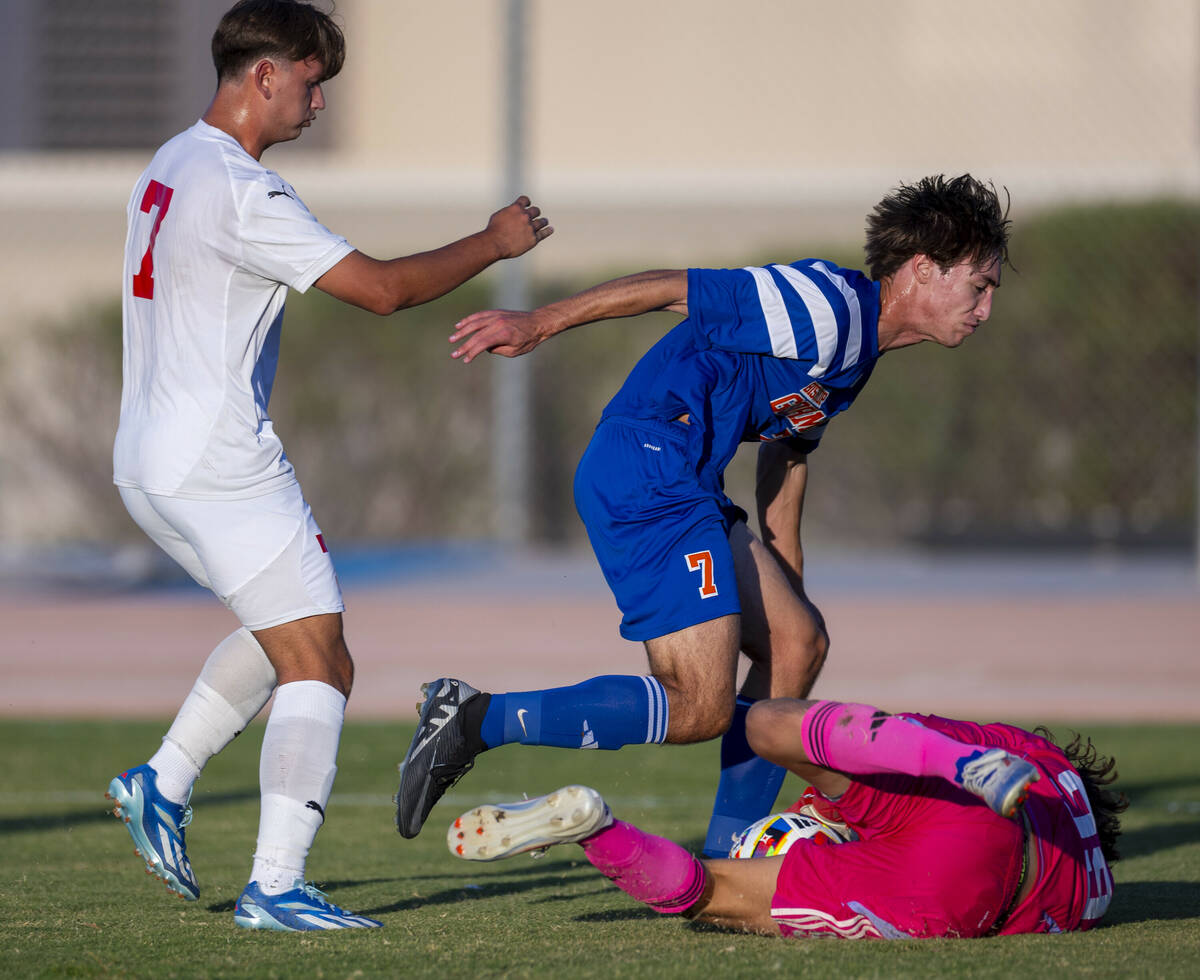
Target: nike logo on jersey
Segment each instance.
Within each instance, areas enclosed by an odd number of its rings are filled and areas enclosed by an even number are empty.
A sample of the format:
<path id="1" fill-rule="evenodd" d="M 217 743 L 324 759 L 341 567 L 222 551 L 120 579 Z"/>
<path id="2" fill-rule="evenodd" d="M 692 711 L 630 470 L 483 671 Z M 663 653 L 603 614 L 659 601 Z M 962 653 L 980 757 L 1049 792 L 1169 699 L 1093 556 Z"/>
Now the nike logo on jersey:
<path id="1" fill-rule="evenodd" d="M 275 190 L 273 191 L 269 191 L 267 196 L 269 200 L 277 196 L 285 196 L 291 198 L 291 195 L 285 191 L 279 190 Z"/>
<path id="2" fill-rule="evenodd" d="M 522 730 L 524 736 L 528 737 L 528 733 L 524 716 L 528 713 L 528 709 L 520 708 L 517 712 L 517 719 L 521 726 Z"/>
<path id="3" fill-rule="evenodd" d="M 595 735 L 586 718 L 583 722 L 583 731 L 580 749 L 598 749 L 599 745 Z"/>

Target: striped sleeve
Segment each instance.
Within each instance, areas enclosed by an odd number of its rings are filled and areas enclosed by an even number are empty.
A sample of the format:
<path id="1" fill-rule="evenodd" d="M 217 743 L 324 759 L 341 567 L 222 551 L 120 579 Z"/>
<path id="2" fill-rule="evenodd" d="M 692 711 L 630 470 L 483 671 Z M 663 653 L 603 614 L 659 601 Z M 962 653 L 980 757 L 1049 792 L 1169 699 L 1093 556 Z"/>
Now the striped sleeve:
<path id="1" fill-rule="evenodd" d="M 859 297 L 853 285 L 838 267 L 814 259 L 792 264 L 729 270 L 689 270 L 688 312 L 711 347 L 739 353 L 760 354 L 799 361 L 808 365 L 808 374 L 815 379 L 855 366 L 863 353 L 863 314 Z"/>

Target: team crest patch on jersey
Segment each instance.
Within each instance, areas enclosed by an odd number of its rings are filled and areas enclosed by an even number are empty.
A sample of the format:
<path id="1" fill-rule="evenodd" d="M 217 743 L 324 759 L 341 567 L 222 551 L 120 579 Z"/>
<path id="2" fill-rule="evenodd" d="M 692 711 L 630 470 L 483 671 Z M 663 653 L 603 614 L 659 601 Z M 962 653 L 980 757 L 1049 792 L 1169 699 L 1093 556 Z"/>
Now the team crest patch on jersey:
<path id="1" fill-rule="evenodd" d="M 794 434 L 807 429 L 821 424 L 828 418 L 821 407 L 830 395 L 828 389 L 818 383 L 814 382 L 807 385 L 799 392 L 795 392 L 770 400 L 773 413 L 785 421 Z"/>

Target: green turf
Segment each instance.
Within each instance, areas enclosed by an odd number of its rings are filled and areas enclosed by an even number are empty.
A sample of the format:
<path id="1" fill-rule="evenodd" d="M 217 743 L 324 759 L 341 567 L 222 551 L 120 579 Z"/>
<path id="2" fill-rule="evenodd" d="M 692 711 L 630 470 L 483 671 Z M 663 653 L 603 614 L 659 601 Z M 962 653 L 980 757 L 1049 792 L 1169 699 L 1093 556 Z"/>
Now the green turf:
<path id="1" fill-rule="evenodd" d="M 1200 971 L 1200 728 L 1183 726 L 1087 726 L 1103 750 L 1117 756 L 1131 807 L 1125 816 L 1124 861 L 1116 867 L 1117 893 L 1105 927 L 1088 934 L 915 942 L 786 941 L 721 933 L 652 914 L 617 891 L 566 846 L 537 859 L 523 856 L 493 865 L 471 865 L 448 856 L 442 834 L 448 819 L 477 802 L 537 794 L 575 780 L 598 786 L 621 816 L 692 846 L 698 845 L 710 803 L 716 747 L 645 747 L 613 753 L 508 747 L 487 755 L 438 808 L 417 841 L 399 839 L 392 824 L 395 763 L 412 730 L 403 726 L 352 723 L 345 731 L 329 818 L 310 859 L 309 874 L 342 906 L 383 919 L 385 929 L 314 935 L 246 933 L 234 927 L 231 910 L 248 872 L 257 824 L 257 749 L 262 727 L 254 726 L 212 764 L 198 785 L 188 849 L 203 891 L 199 902 L 185 904 L 142 873 L 125 830 L 107 811 L 102 794 L 112 774 L 149 756 L 164 728 L 157 723 L 0 721 L 6 787 L 0 802 L 0 973 L 5 977 L 43 976 L 464 977 L 659 977 L 801 975 L 808 977 L 1196 977 Z"/>

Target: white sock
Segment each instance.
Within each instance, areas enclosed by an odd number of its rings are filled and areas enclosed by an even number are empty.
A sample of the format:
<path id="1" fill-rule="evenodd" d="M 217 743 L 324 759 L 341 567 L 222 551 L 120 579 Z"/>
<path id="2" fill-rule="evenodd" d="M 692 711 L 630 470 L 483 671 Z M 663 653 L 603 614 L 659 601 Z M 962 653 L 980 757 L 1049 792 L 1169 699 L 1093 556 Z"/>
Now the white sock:
<path id="1" fill-rule="evenodd" d="M 148 762 L 157 775 L 156 786 L 167 799 L 179 804 L 186 803 L 194 782 L 209 759 L 223 749 L 257 714 L 265 704 L 275 686 L 275 672 L 260 644 L 248 630 L 241 628 L 222 641 L 210 655 L 158 751 Z"/>
<path id="2" fill-rule="evenodd" d="M 306 680 L 279 685 L 264 736 L 260 763 L 261 809 L 258 839 L 250 878 L 267 894 L 277 894 L 303 884 L 306 858 L 322 822 L 336 772 L 336 757 L 347 699 L 336 689 L 320 681 Z"/>

